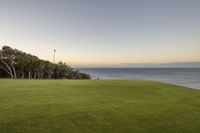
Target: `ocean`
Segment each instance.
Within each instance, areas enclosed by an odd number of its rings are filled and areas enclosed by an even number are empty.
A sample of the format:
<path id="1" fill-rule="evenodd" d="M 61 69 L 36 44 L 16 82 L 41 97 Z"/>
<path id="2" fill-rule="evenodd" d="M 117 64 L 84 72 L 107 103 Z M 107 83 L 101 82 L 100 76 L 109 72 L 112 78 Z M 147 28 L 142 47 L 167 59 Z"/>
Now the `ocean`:
<path id="1" fill-rule="evenodd" d="M 82 72 L 83 72 L 87 73 L 91 75 L 92 79 L 98 79 L 96 78 L 103 79 L 133 79 L 150 80 L 163 82 L 192 88 L 200 89 L 200 68 L 76 68 L 79 70 Z"/>

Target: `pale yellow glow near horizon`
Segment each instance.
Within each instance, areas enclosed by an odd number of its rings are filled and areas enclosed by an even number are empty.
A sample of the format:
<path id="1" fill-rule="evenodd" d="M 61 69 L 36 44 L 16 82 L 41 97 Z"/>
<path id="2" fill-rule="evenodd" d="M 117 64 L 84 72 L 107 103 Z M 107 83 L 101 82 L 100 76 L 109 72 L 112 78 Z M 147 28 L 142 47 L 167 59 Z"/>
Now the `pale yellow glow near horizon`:
<path id="1" fill-rule="evenodd" d="M 172 59 L 170 58 L 167 58 L 163 59 L 149 59 L 148 61 L 138 60 L 133 61 L 133 59 L 131 63 L 129 62 L 127 61 L 121 60 L 121 63 L 120 63 L 116 61 L 108 60 L 104 60 L 104 62 L 102 58 L 102 60 L 88 60 L 90 61 L 84 60 L 75 60 L 67 61 L 69 60 L 63 61 L 67 63 L 67 64 L 74 65 L 113 65 L 128 64 L 130 63 L 131 64 L 156 64 L 165 63 L 180 62 L 196 62 L 200 61 L 200 59 L 199 58 L 193 59 L 195 58 L 187 58 L 183 59 L 177 58 Z"/>
<path id="2" fill-rule="evenodd" d="M 89 47 L 88 47 L 84 49 L 81 45 L 81 48 L 73 46 L 59 47 L 59 45 L 55 47 L 57 47 L 56 58 L 56 62 L 60 61 L 65 62 L 70 65 L 76 66 L 77 65 L 117 65 L 129 63 L 132 64 L 154 63 L 159 64 L 159 63 L 182 62 L 195 62 L 200 61 L 200 44 L 199 46 L 197 42 L 189 41 L 191 42 L 178 42 L 180 43 L 174 42 L 162 42 L 163 46 L 161 47 L 149 47 L 153 44 L 149 43 L 150 46 L 138 49 L 134 49 L 134 46 L 133 46 L 129 48 L 123 48 L 115 50 L 116 49 L 111 50 L 111 47 L 108 51 L 105 47 L 100 47 L 97 49 L 89 49 Z M 32 45 L 36 42 L 30 43 L 29 42 L 30 45 L 15 44 L 15 45 L 7 43 L 1 43 L 0 46 L 7 45 L 12 47 L 37 56 L 42 59 L 52 61 L 53 49 L 54 49 L 53 45 L 43 45 L 37 42 L 38 45 Z M 177 45 L 175 46 L 168 46 L 167 43 L 173 43 Z M 73 45 L 73 42 L 69 42 L 67 43 L 72 43 Z"/>

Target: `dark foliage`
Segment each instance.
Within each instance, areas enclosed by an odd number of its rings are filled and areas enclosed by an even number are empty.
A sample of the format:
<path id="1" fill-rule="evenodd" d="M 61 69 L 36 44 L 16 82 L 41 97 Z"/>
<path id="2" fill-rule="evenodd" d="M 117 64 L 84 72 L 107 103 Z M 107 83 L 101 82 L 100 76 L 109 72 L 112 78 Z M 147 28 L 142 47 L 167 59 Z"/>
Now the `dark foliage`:
<path id="1" fill-rule="evenodd" d="M 37 57 L 26 53 L 16 49 L 11 49 L 13 48 L 4 45 L 0 51 L 0 76 L 1 78 L 8 77 L 13 78 L 17 78 L 42 79 L 65 79 L 63 78 L 70 79 L 90 79 L 90 75 L 84 73 L 78 72 L 80 71 L 75 70 L 66 64 L 62 62 L 60 62 L 56 64 L 51 63 L 51 62 L 40 59 Z"/>

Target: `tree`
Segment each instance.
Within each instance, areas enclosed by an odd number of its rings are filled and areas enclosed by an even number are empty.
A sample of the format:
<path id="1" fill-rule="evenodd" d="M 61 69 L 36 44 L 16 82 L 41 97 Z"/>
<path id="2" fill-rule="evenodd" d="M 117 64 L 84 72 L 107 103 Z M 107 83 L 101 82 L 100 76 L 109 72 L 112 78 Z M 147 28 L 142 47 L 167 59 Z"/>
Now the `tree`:
<path id="1" fill-rule="evenodd" d="M 67 78 L 67 74 L 71 71 L 73 70 L 69 67 L 69 66 L 64 63 L 60 61 L 58 64 L 55 64 L 54 72 L 55 71 L 54 77 L 57 79 Z"/>
<path id="2" fill-rule="evenodd" d="M 45 61 L 45 71 L 47 75 L 48 78 L 51 79 L 54 73 L 53 68 L 54 70 L 54 65 L 50 62 L 49 61 Z"/>
<path id="3" fill-rule="evenodd" d="M 43 78 L 44 74 L 45 65 L 45 61 L 44 60 L 40 60 L 39 63 L 37 70 L 38 76 L 38 78 Z"/>
<path id="4" fill-rule="evenodd" d="M 23 79 L 25 75 L 24 71 L 27 64 L 26 57 L 26 53 L 25 53 L 21 51 L 17 50 L 15 51 L 16 55 L 15 60 L 16 64 L 15 62 L 16 66 L 17 70 L 18 68 L 18 77 L 21 77 Z"/>
<path id="5" fill-rule="evenodd" d="M 17 78 L 16 73 L 16 71 L 14 66 L 15 60 L 14 62 L 15 57 L 14 54 L 14 50 L 11 48 L 7 46 L 3 46 L 1 51 L 0 52 L 0 59 L 2 63 L 1 68 L 2 69 L 7 72 L 10 76 L 12 78 Z"/>

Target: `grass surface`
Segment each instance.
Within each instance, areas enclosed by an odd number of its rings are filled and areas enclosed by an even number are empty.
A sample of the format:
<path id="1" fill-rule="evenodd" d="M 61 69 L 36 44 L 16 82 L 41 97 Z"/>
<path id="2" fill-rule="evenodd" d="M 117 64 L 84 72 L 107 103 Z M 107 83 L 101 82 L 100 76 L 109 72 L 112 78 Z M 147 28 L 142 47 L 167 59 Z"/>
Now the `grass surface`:
<path id="1" fill-rule="evenodd" d="M 155 82 L 146 81 L 110 80 L 99 80 L 97 81 L 89 80 L 10 80 L 2 79 L 0 82 L 0 133 L 17 133 L 27 133 L 31 132 L 36 133 L 42 133 L 51 132 L 60 133 L 64 132 L 83 133 L 142 133 L 149 132 L 156 133 L 200 133 L 200 91 L 172 85 Z"/>

